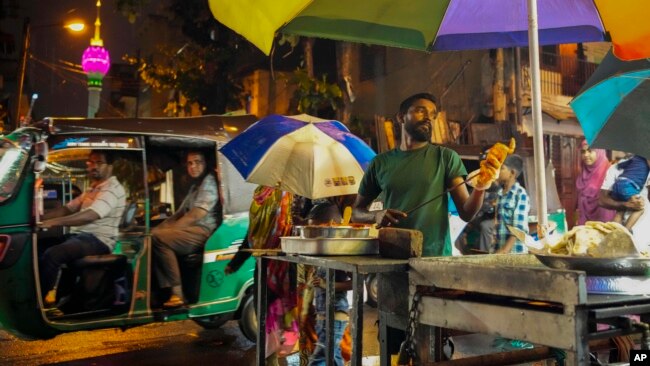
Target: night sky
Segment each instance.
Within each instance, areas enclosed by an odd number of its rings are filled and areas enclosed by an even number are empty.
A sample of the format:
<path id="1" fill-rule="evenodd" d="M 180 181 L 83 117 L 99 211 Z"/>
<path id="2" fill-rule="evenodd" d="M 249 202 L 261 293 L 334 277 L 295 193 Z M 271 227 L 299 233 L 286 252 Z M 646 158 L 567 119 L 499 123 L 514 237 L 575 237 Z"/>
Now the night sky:
<path id="1" fill-rule="evenodd" d="M 49 116 L 66 117 L 86 117 L 88 98 L 84 74 L 72 71 L 80 64 L 82 54 L 93 36 L 96 13 L 95 0 L 58 0 L 54 1 L 32 0 L 21 0 L 20 5 L 31 19 L 32 33 L 30 52 L 34 57 L 28 61 L 25 84 L 25 93 L 38 93 L 39 97 L 34 107 L 33 116 L 37 119 Z M 137 47 L 137 24 L 132 24 L 116 10 L 116 0 L 102 0 L 101 13 L 101 37 L 104 41 L 104 47 L 109 50 L 112 63 L 119 62 L 125 53 L 135 54 Z M 82 33 L 73 33 L 59 27 L 47 26 L 71 19 L 82 19 L 86 24 L 86 30 Z M 108 98 L 106 91 L 110 81 L 105 78 L 102 105 Z"/>

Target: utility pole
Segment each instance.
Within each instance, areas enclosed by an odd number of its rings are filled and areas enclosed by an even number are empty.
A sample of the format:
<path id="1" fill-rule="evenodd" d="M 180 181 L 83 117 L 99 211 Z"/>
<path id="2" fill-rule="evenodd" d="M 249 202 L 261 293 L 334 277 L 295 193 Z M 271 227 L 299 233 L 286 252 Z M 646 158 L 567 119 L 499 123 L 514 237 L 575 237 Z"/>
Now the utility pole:
<path id="1" fill-rule="evenodd" d="M 13 128 L 18 128 L 19 124 L 21 107 L 21 103 L 23 91 L 26 68 L 27 59 L 29 56 L 30 39 L 31 35 L 30 32 L 31 28 L 30 23 L 30 17 L 25 17 L 23 25 L 23 43 L 20 61 L 18 76 L 18 80 L 16 100 L 16 106 L 13 124 Z"/>

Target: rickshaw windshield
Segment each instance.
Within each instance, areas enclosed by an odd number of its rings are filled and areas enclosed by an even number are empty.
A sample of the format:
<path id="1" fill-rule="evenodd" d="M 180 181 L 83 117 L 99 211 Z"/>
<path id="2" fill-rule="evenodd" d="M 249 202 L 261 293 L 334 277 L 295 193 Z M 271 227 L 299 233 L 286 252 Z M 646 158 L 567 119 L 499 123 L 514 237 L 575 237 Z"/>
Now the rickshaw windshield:
<path id="1" fill-rule="evenodd" d="M 0 204 L 1 204 L 11 198 L 15 193 L 23 170 L 28 160 L 28 152 L 9 140 L 4 138 L 0 138 Z"/>

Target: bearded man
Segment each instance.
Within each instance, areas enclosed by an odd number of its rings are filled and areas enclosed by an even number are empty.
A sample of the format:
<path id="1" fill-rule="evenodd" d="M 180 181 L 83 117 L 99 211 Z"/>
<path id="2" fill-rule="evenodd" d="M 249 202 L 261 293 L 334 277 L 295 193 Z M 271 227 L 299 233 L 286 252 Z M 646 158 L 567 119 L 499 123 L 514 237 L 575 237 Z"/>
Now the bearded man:
<path id="1" fill-rule="evenodd" d="M 458 186 L 449 192 L 462 220 L 470 221 L 482 206 L 484 190 L 475 188 L 470 195 L 466 186 L 462 183 L 467 173 L 459 155 L 451 149 L 431 143 L 433 124 L 438 114 L 436 98 L 428 93 L 420 93 L 409 97 L 401 103 L 397 117 L 401 130 L 402 139 L 399 147 L 376 156 L 371 162 L 361 182 L 353 213 L 353 222 L 372 222 L 384 227 L 394 227 L 420 230 L 423 234 L 423 256 L 449 256 L 452 252 L 449 225 L 448 199 L 446 195 L 408 214 L 404 212 L 434 197 L 441 194 L 447 189 Z M 369 212 L 368 207 L 381 193 L 384 210 Z M 500 166 L 489 165 L 485 167 L 496 180 Z"/>

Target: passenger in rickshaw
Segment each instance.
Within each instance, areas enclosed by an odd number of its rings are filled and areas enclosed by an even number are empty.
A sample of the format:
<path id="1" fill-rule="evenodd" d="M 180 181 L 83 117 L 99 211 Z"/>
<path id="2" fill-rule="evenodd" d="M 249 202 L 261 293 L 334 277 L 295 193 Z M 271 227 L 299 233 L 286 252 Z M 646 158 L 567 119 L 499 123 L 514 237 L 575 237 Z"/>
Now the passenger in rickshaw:
<path id="1" fill-rule="evenodd" d="M 215 176 L 207 166 L 205 155 L 198 151 L 191 151 L 187 153 L 185 162 L 191 185 L 188 193 L 178 209 L 174 214 L 152 230 L 154 270 L 161 290 L 171 290 L 171 295 L 163 304 L 163 308 L 174 308 L 185 304 L 181 282 L 181 275 L 177 255 L 183 256 L 202 251 L 205 244 L 217 225 L 214 210 L 218 201 L 218 190 Z"/>
<path id="2" fill-rule="evenodd" d="M 92 150 L 86 162 L 86 169 L 91 183 L 90 188 L 82 194 L 65 205 L 45 213 L 39 226 L 44 229 L 62 226 L 71 226 L 71 234 L 66 237 L 63 243 L 47 248 L 41 258 L 41 277 L 43 289 L 46 293 L 44 301 L 46 309 L 54 307 L 56 302 L 56 292 L 55 287 L 60 267 L 86 256 L 110 254 L 115 246 L 119 226 L 125 206 L 126 194 L 124 188 L 113 174 L 113 157 L 109 152 L 101 150 Z"/>

